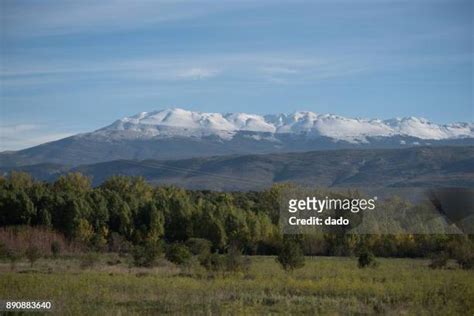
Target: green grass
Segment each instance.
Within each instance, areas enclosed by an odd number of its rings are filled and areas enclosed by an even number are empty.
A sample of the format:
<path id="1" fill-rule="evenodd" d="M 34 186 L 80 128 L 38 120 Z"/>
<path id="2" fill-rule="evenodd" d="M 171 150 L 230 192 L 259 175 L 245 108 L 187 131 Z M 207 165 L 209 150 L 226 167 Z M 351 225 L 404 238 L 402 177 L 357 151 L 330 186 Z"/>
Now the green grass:
<path id="1" fill-rule="evenodd" d="M 379 259 L 380 264 L 377 268 L 359 269 L 355 258 L 329 258 L 325 257 L 307 258 L 305 267 L 288 274 L 281 270 L 273 257 L 252 257 L 252 266 L 248 272 L 230 275 L 210 274 L 197 267 L 182 270 L 164 262 L 154 269 L 130 268 L 126 262 L 113 265 L 105 264 L 112 256 L 102 256 L 100 263 L 89 269 L 80 269 L 79 259 L 73 258 L 40 260 L 32 270 L 26 262 L 19 263 L 15 272 L 10 271 L 9 263 L 0 263 L 0 298 L 23 300 L 52 300 L 56 307 L 55 311 L 60 314 L 157 314 L 161 313 L 182 314 L 267 314 L 275 313 L 294 314 L 308 313 L 313 314 L 361 314 L 474 315 L 474 272 L 457 269 L 431 270 L 426 260 L 402 259 Z"/>

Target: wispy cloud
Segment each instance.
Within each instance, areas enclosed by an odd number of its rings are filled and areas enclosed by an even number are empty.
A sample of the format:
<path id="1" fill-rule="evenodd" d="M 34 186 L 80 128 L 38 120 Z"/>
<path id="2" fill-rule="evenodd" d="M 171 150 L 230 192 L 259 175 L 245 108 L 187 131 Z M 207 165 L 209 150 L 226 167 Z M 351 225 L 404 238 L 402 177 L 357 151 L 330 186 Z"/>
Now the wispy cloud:
<path id="1" fill-rule="evenodd" d="M 76 134 L 72 132 L 51 131 L 50 128 L 44 125 L 30 124 L 17 124 L 15 125 L 10 125 L 0 126 L 0 151 L 9 150 L 18 150 L 30 147 L 44 143 L 64 138 Z"/>
<path id="2" fill-rule="evenodd" d="M 218 12 L 257 5 L 257 2 L 247 1 L 226 1 L 220 2 L 209 0 L 188 1 L 180 0 L 156 0 L 152 1 L 146 0 L 129 1 L 123 0 L 110 0 L 94 1 L 90 0 L 76 1 L 46 1 L 30 2 L 26 5 L 8 1 L 2 2 L 1 18 L 5 27 L 4 33 L 10 36 L 23 37 L 61 35 L 84 33 L 98 33 L 117 32 L 153 26 L 162 23 L 197 18 Z"/>
<path id="3" fill-rule="evenodd" d="M 195 80 L 208 78 L 215 77 L 219 72 L 218 70 L 199 67 L 194 67 L 196 68 L 190 68 L 185 70 L 178 73 L 178 77 L 180 78 L 187 79 L 191 79 Z"/>
<path id="4" fill-rule="evenodd" d="M 224 54 L 154 58 L 115 60 L 77 61 L 79 62 L 64 60 L 45 63 L 41 61 L 17 61 L 16 63 L 4 64 L 0 72 L 0 79 L 4 87 L 17 88 L 24 86 L 44 86 L 57 84 L 65 81 L 72 82 L 85 80 L 99 82 L 120 81 L 121 85 L 127 82 L 139 83 L 170 82 L 193 80 L 212 80 L 218 76 L 220 81 L 256 82 L 263 82 L 274 83 L 286 81 L 297 83 L 303 80 L 313 81 L 346 76 L 356 71 L 366 70 L 366 65 L 361 66 L 360 61 L 340 58 L 323 58 L 315 56 L 309 57 L 294 54 L 245 53 L 241 54 Z"/>
<path id="5" fill-rule="evenodd" d="M 0 81 L 4 88 L 40 87 L 51 86 L 65 82 L 72 84 L 76 82 L 96 82 L 126 89 L 126 84 L 171 83 L 181 81 L 204 81 L 213 80 L 218 77 L 220 82 L 245 82 L 252 83 L 256 82 L 276 84 L 304 84 L 349 77 L 359 74 L 381 71 L 398 71 L 402 69 L 410 70 L 414 67 L 432 65 L 453 64 L 470 61 L 469 53 L 443 58 L 435 55 L 411 56 L 385 55 L 381 56 L 375 55 L 334 54 L 330 56 L 307 55 L 299 53 L 276 53 L 256 52 L 250 53 L 187 55 L 168 57 L 149 57 L 124 59 L 86 60 L 56 60 L 46 62 L 42 60 L 24 60 L 18 59 L 14 62 L 1 64 Z"/>
<path id="6" fill-rule="evenodd" d="M 300 72 L 301 71 L 293 68 L 273 66 L 268 66 L 266 67 L 261 68 L 261 70 L 263 73 L 267 73 L 272 75 L 279 74 L 287 75 L 288 74 L 296 74 Z"/>

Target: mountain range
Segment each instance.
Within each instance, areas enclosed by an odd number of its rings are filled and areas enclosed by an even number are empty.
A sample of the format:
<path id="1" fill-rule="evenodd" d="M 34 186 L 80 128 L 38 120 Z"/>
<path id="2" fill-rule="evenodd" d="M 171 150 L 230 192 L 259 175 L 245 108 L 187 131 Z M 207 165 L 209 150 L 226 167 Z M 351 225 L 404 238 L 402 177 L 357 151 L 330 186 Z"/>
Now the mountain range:
<path id="1" fill-rule="evenodd" d="M 297 112 L 290 114 L 266 115 L 231 113 L 226 114 L 193 112 L 181 109 L 174 108 L 151 112 L 144 112 L 117 120 L 110 125 L 92 132 L 80 134 L 18 151 L 0 152 L 0 167 L 10 167 L 52 163 L 71 167 L 120 159 L 133 160 L 170 160 L 223 155 L 238 155 L 313 151 L 317 150 L 344 149 L 404 148 L 418 146 L 474 145 L 474 124 L 471 122 L 440 125 L 421 118 L 411 117 L 385 120 L 373 119 L 348 118 L 331 114 L 318 114 L 311 112 Z"/>
<path id="2" fill-rule="evenodd" d="M 259 190 L 280 182 L 293 182 L 306 185 L 329 187 L 372 188 L 376 187 L 405 188 L 459 187 L 474 188 L 474 146 L 449 146 L 447 147 L 414 147 L 402 149 L 353 149 L 258 155 L 237 155 L 162 161 L 158 160 L 121 160 L 71 167 L 51 163 L 19 167 L 0 168 L 0 173 L 5 174 L 15 170 L 30 172 L 35 178 L 48 181 L 53 181 L 67 172 L 80 172 L 92 177 L 93 185 L 98 185 L 113 175 L 141 176 L 151 183 L 160 184 L 171 184 L 191 189 L 228 190 Z"/>

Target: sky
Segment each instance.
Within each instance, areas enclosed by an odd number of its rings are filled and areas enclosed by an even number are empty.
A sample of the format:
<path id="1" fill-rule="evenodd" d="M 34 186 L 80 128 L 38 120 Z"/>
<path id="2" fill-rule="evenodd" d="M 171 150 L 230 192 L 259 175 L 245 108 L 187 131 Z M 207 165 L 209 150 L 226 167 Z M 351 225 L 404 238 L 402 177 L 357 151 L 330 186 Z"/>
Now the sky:
<path id="1" fill-rule="evenodd" d="M 473 36 L 474 0 L 331 0 L 297 1 L 259 0 L 139 1 L 105 0 L 98 1 L 0 0 L 0 151 L 21 149 L 81 132 L 91 131 L 107 125 L 120 118 L 142 112 L 174 107 L 203 112 L 245 112 L 261 114 L 309 111 L 364 118 L 423 117 L 438 123 L 473 122 L 473 76 L 474 70 Z"/>

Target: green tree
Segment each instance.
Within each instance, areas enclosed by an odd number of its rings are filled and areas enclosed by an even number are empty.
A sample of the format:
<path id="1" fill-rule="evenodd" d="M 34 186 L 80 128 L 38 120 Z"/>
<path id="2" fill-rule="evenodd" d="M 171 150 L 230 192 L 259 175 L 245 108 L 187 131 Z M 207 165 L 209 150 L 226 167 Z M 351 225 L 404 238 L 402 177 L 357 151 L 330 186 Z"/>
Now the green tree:
<path id="1" fill-rule="evenodd" d="M 186 241 L 186 245 L 193 255 L 201 256 L 202 255 L 207 255 L 211 253 L 211 248 L 212 244 L 209 240 L 201 238 L 191 238 Z"/>
<path id="2" fill-rule="evenodd" d="M 107 202 L 107 208 L 109 212 L 109 218 L 108 225 L 111 231 L 112 232 L 116 232 L 124 236 L 130 240 L 134 233 L 134 229 L 132 212 L 127 202 L 123 200 L 117 192 L 112 191 L 108 189 L 103 189 L 103 193 Z"/>
<path id="3" fill-rule="evenodd" d="M 367 249 L 365 248 L 366 249 L 362 249 L 359 255 L 358 260 L 358 267 L 361 268 L 369 267 L 373 267 L 377 266 L 377 262 L 373 253 Z"/>
<path id="4" fill-rule="evenodd" d="M 25 254 L 25 255 L 30 263 L 30 264 L 32 268 L 34 264 L 40 257 L 41 259 L 41 254 L 40 250 L 37 246 L 33 245 L 31 245 L 26 249 Z"/>
<path id="5" fill-rule="evenodd" d="M 184 244 L 180 243 L 174 243 L 169 246 L 168 247 L 166 251 L 166 259 L 178 265 L 183 265 L 187 264 L 190 260 L 192 256 L 192 254 L 189 250 Z"/>
<path id="6" fill-rule="evenodd" d="M 227 243 L 228 239 L 226 229 L 224 223 L 223 215 L 219 213 L 217 208 L 209 201 L 205 201 L 200 208 L 200 213 L 195 222 L 196 227 L 195 231 L 197 232 L 196 236 L 209 240 L 212 244 L 214 249 L 224 249 Z"/>
<path id="7" fill-rule="evenodd" d="M 169 188 L 158 193 L 156 197 L 157 201 L 163 210 L 165 217 L 165 239 L 172 242 L 175 241 L 181 241 L 183 242 L 193 236 L 193 225 L 192 220 L 194 211 L 194 208 L 189 196 L 185 190 L 176 188 Z"/>
<path id="8" fill-rule="evenodd" d="M 91 184 L 92 183 L 90 178 L 78 172 L 70 173 L 66 175 L 60 177 L 53 185 L 53 189 L 57 192 L 69 192 L 73 193 L 78 196 L 83 196 L 92 189 Z"/>
<path id="9" fill-rule="evenodd" d="M 30 190 L 34 183 L 33 179 L 29 174 L 22 172 L 17 172 L 13 171 L 8 177 L 3 179 L 0 184 L 0 226 L 15 225 L 25 225 L 34 224 L 36 217 L 36 208 L 30 197 Z"/>
<path id="10" fill-rule="evenodd" d="M 232 243 L 229 247 L 225 256 L 225 266 L 227 271 L 232 272 L 242 272 L 249 269 L 250 261 L 242 255 L 242 251 L 236 243 Z"/>
<path id="11" fill-rule="evenodd" d="M 136 239 L 148 240 L 155 241 L 155 242 L 159 241 L 164 234 L 164 222 L 165 222 L 163 213 L 159 210 L 154 202 L 149 202 L 142 206 L 139 210 L 135 220 L 135 226 L 138 230 L 140 236 Z"/>
<path id="12" fill-rule="evenodd" d="M 92 226 L 86 219 L 82 218 L 78 218 L 74 228 L 74 239 L 79 242 L 85 245 L 89 245 L 94 235 L 94 231 Z"/>
<path id="13" fill-rule="evenodd" d="M 133 259 L 133 263 L 135 266 L 146 267 L 151 267 L 155 264 L 156 260 L 162 251 L 162 246 L 160 242 L 147 241 L 134 247 L 132 253 Z"/>
<path id="14" fill-rule="evenodd" d="M 276 259 L 277 261 L 282 267 L 286 271 L 292 271 L 299 268 L 303 267 L 305 259 L 300 243 L 296 241 L 290 239 L 286 239 L 283 243 L 281 250 Z"/>

